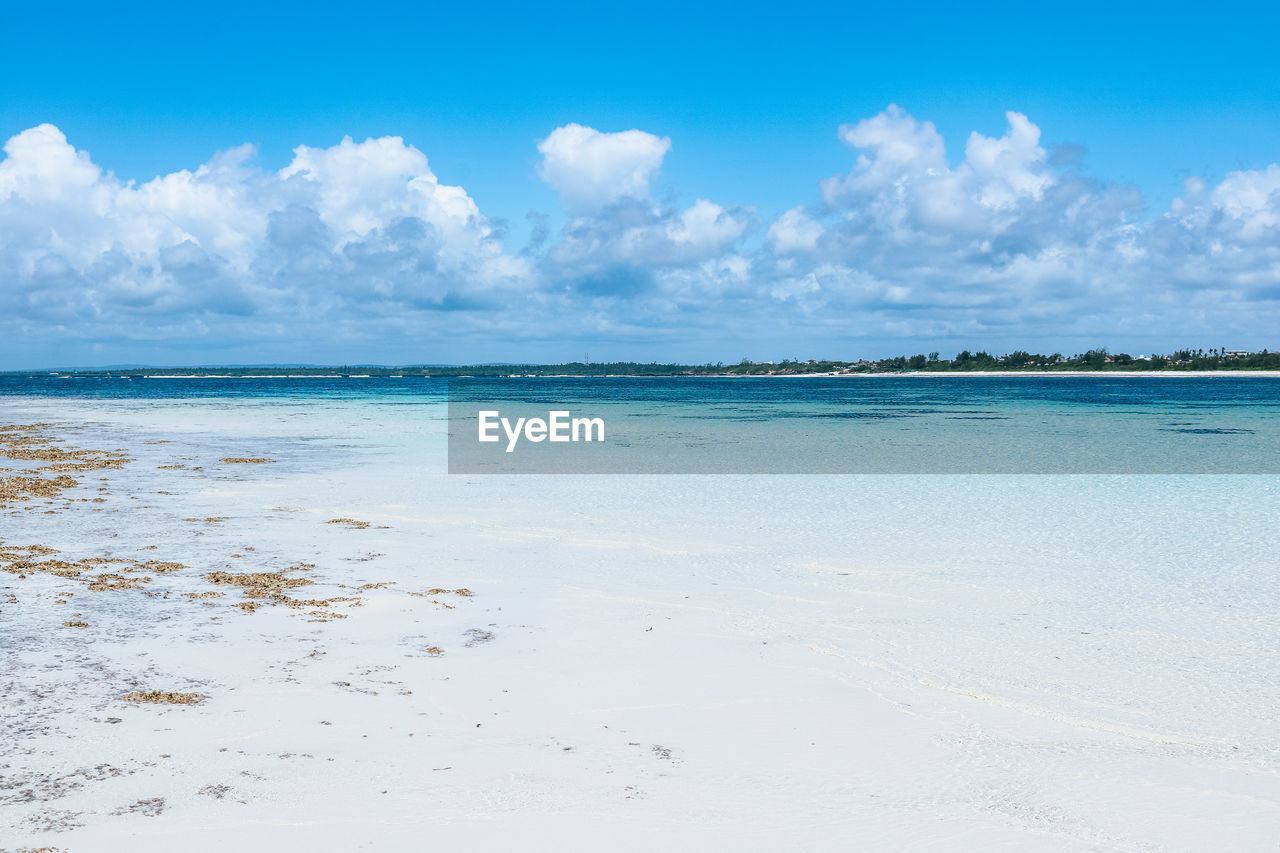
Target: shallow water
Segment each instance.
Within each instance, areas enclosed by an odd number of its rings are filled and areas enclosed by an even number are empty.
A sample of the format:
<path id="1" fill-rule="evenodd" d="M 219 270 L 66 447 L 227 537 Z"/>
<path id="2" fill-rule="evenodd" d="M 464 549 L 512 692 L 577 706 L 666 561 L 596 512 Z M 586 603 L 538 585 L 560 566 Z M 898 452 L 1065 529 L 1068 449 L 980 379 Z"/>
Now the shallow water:
<path id="1" fill-rule="evenodd" d="M 442 381 L 413 378 L 200 379 L 0 377 L 0 393 L 22 398 L 78 398 L 144 405 L 159 401 L 179 400 L 297 412 L 312 403 L 362 405 L 382 413 L 407 405 L 419 419 L 437 417 L 435 405 L 447 400 L 450 421 L 449 466 L 455 473 L 610 473 L 1167 474 L 1280 474 L 1280 378 L 1230 375 L 1208 377 L 904 376 L 825 379 L 482 379 Z M 506 441 L 484 445 L 474 441 L 477 410 L 501 410 L 513 423 L 518 416 L 546 416 L 551 408 L 601 418 L 607 423 L 605 446 L 524 442 L 517 453 L 505 452 Z"/>
<path id="2" fill-rule="evenodd" d="M 86 824 L 64 833 L 22 835 L 24 842 L 183 844 L 211 850 L 249 815 L 264 824 L 263 846 L 350 832 L 396 850 L 430 826 L 438 838 L 492 850 L 519 834 L 532 850 L 606 843 L 631 826 L 623 850 L 676 838 L 676 848 L 765 849 L 792 842 L 814 849 L 984 848 L 1003 843 L 1044 850 L 1266 849 L 1280 827 L 1279 667 L 1280 478 L 1256 475 L 446 476 L 446 403 L 439 394 L 307 389 L 297 393 L 191 394 L 189 381 L 164 394 L 25 395 L 0 402 L 4 420 L 86 424 L 74 444 L 129 448 L 136 461 L 112 476 L 112 494 L 101 510 L 0 517 L 0 538 L 130 554 L 149 543 L 194 569 L 163 578 L 177 593 L 198 587 L 197 571 L 225 566 L 232 551 L 254 560 L 311 560 L 329 581 L 472 588 L 475 599 L 443 611 L 387 587 L 342 621 L 317 626 L 274 611 L 234 615 L 125 594 L 74 599 L 99 635 L 54 633 L 28 582 L 0 576 L 32 609 L 2 608 L 10 670 L 63 684 L 9 763 L 69 768 L 106 755 L 135 772 L 50 801 Z M 120 710 L 111 698 L 131 677 L 156 687 L 187 679 L 215 698 L 183 711 Z M 1258 385 L 1244 402 L 1159 402 L 1150 422 L 1179 418 L 1270 418 Z M 110 808 L 163 792 L 171 807 L 158 817 L 111 815 Z M 248 803 L 237 808 L 195 793 L 210 783 L 233 786 Z M 219 457 L 270 456 L 270 465 L 218 467 Z M 323 523 L 346 515 L 375 523 L 359 532 Z M 430 642 L 445 650 L 438 660 L 414 652 Z M 159 470 L 179 457 L 203 470 Z M 13 806 L 15 827 L 40 805 Z M 225 523 L 194 525 L 183 517 L 226 517 Z M 971 411 L 1014 404 L 968 400 Z"/>

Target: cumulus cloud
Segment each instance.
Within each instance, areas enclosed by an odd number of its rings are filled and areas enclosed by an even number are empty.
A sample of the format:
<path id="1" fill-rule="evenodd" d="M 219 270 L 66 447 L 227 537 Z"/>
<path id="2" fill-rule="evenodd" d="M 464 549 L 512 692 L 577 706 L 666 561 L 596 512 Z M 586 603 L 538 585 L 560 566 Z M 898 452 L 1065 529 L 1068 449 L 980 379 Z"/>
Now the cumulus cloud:
<path id="1" fill-rule="evenodd" d="M 608 134 L 573 123 L 556 129 L 538 147 L 544 158 L 539 172 L 548 184 L 559 191 L 569 219 L 558 242 L 548 250 L 540 271 L 547 280 L 561 282 L 595 298 L 672 292 L 674 282 L 692 293 L 706 292 L 697 282 L 703 274 L 716 281 L 715 266 L 704 266 L 708 261 L 729 256 L 755 221 L 754 211 L 746 208 L 727 208 L 702 198 L 686 209 L 667 208 L 650 198 L 649 187 L 670 147 L 670 141 L 636 130 Z"/>
<path id="2" fill-rule="evenodd" d="M 1005 113 L 1010 128 L 1005 135 L 995 140 L 974 132 L 968 138 L 964 166 L 971 170 L 980 189 L 979 202 L 988 208 L 1005 209 L 1016 205 L 1020 199 L 1027 198 L 1038 201 L 1053 179 L 1042 169 L 1047 154 L 1039 145 L 1040 129 L 1021 114 L 1013 111 Z"/>
<path id="3" fill-rule="evenodd" d="M 1219 186 L 1214 189 L 1211 200 L 1212 208 L 1221 210 L 1232 223 L 1238 226 L 1239 238 L 1250 241 L 1275 240 L 1277 227 L 1280 223 L 1280 166 L 1272 164 L 1264 171 L 1239 171 L 1230 173 Z"/>
<path id="4" fill-rule="evenodd" d="M 951 159 L 937 127 L 891 104 L 882 114 L 839 128 L 840 140 L 858 150 L 851 172 L 820 181 L 824 209 L 815 215 L 799 207 L 788 210 L 770 224 L 756 269 L 770 298 L 790 305 L 793 316 L 818 326 L 822 317 L 837 318 L 859 336 L 1021 343 L 1069 338 L 1102 341 L 1243 337 L 1257 346 L 1280 318 L 1280 167 L 1229 174 L 1214 188 L 1195 178 L 1167 213 L 1151 218 L 1136 188 L 1109 184 L 1071 170 L 1078 158 L 1050 157 L 1041 145 L 1041 129 L 1019 112 L 1006 112 L 1008 128 L 999 138 L 970 133 L 958 162 Z"/>
<path id="5" fill-rule="evenodd" d="M 830 202 L 847 193 L 872 193 L 884 190 L 907 178 L 925 175 L 941 175 L 947 171 L 945 142 L 931 121 L 919 122 L 896 105 L 891 105 L 877 116 L 839 128 L 839 139 L 849 145 L 864 152 L 859 155 L 855 169 L 849 176 L 829 179 L 823 183 L 824 194 Z"/>
<path id="6" fill-rule="evenodd" d="M 566 208 L 575 212 L 596 210 L 624 199 L 643 199 L 648 197 L 650 183 L 671 147 L 671 140 L 636 129 L 610 133 L 573 123 L 554 129 L 537 147 L 543 158 L 539 173 L 541 178 L 559 193 Z"/>
<path id="7" fill-rule="evenodd" d="M 254 165 L 254 148 L 246 145 L 219 154 L 193 171 L 181 170 L 141 184 L 120 181 L 72 146 L 55 126 L 43 124 L 10 138 L 0 165 L 0 271 L 7 283 L 2 297 L 11 316 L 74 325 L 85 336 L 130 334 L 138 322 L 149 323 L 152 335 L 162 328 L 207 336 L 219 318 L 253 318 L 260 323 L 345 321 L 412 308 L 444 308 L 485 299 L 486 291 L 524 288 L 528 281 L 528 262 L 504 253 L 489 224 L 464 189 L 440 184 L 420 151 L 395 136 L 356 142 L 347 137 L 331 148 L 298 147 L 286 168 L 271 173 Z"/>
<path id="8" fill-rule="evenodd" d="M 917 120 L 894 104 L 878 116 L 841 128 L 840 139 L 861 151 L 851 174 L 829 178 L 822 182 L 823 197 L 830 208 L 859 209 L 868 225 L 904 241 L 927 234 L 938 236 L 995 236 L 1007 229 L 1016 218 L 1018 209 L 1041 201 L 1056 179 L 1039 144 L 1040 129 L 1019 112 L 1006 112 L 1009 130 L 997 139 L 973 132 L 966 142 L 964 159 L 953 168 L 948 163 L 945 142 L 931 122 Z"/>
<path id="9" fill-rule="evenodd" d="M 771 224 L 766 237 L 776 252 L 783 255 L 796 252 L 809 251 L 815 249 L 823 231 L 822 226 L 806 214 L 803 206 L 798 206 L 787 211 Z"/>
<path id="10" fill-rule="evenodd" d="M 545 212 L 531 212 L 529 241 L 513 252 L 464 188 L 440 184 L 424 153 L 396 136 L 297 149 L 284 169 L 263 169 L 251 144 L 221 152 L 202 165 L 140 183 L 121 181 L 47 124 L 10 137 L 0 161 L 0 325 L 10 361 L 28 340 L 177 346 L 241 344 L 245 351 L 273 342 L 349 340 L 357 347 L 396 341 L 394 360 L 457 359 L 447 347 L 421 351 L 417 342 L 514 341 L 577 339 L 619 342 L 619 355 L 672 357 L 660 348 L 674 341 L 704 341 L 707 355 L 748 342 L 774 341 L 790 356 L 815 346 L 832 355 L 858 355 L 858 340 L 894 350 L 978 346 L 1054 346 L 1066 339 L 1118 345 L 1133 340 L 1276 347 L 1266 336 L 1280 326 L 1280 166 L 1231 172 L 1215 185 L 1194 177 L 1166 212 L 1150 213 L 1136 189 L 1091 178 L 1078 170 L 1078 159 L 1047 154 L 1040 128 L 1021 112 L 1006 112 L 1007 129 L 995 137 L 972 132 L 954 152 L 933 124 L 892 105 L 880 114 L 842 126 L 838 138 L 855 151 L 849 172 L 816 181 L 816 197 L 762 223 L 754 208 L 702 198 L 676 205 L 651 193 L 672 142 L 638 129 L 609 134 L 576 123 L 557 128 L 538 144 L 541 178 L 560 194 L 564 215 L 557 234 Z M 472 348 L 471 358 L 500 357 Z M 797 202 L 814 191 L 796 187 Z"/>

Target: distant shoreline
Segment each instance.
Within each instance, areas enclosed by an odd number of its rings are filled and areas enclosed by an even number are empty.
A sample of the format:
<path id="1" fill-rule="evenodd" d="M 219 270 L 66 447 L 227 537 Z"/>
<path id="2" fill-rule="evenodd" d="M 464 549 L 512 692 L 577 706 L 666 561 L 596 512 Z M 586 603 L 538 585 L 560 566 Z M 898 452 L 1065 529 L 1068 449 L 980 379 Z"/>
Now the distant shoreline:
<path id="1" fill-rule="evenodd" d="M 1021 377 L 1026 378 L 1049 377 L 1078 378 L 1146 378 L 1151 377 L 1174 378 L 1195 378 L 1243 376 L 1266 378 L 1280 378 L 1280 370 L 1221 369 L 1204 371 L 1175 370 L 1122 371 L 1118 370 L 1074 371 L 978 371 L 924 371 L 821 374 L 770 375 L 749 378 L 772 378 L 784 379 L 817 377 L 822 378 L 894 378 L 917 377 L 943 378 L 986 377 Z M 741 378 L 739 374 L 722 374 L 726 378 Z"/>
<path id="2" fill-rule="evenodd" d="M 1235 377 L 1280 378 L 1280 370 L 1233 369 L 1199 370 L 1162 369 L 1158 370 L 928 370 L 845 372 L 762 373 L 587 373 L 554 373 L 536 374 L 506 373 L 444 374 L 422 373 L 385 374 L 303 373 L 154 373 L 142 371 L 26 371 L 0 372 L 0 378 L 168 380 L 255 379 L 319 379 L 324 380 L 405 379 L 649 379 L 899 379 L 920 377 L 937 378 L 1192 378 Z"/>
<path id="3" fill-rule="evenodd" d="M 29 377 L 139 379 L 321 378 L 326 379 L 436 379 L 607 378 L 656 378 L 819 377 L 928 375 L 1009 376 L 1096 376 L 1135 377 L 1153 375 L 1196 377 L 1223 375 L 1250 375 L 1271 378 L 1280 377 L 1280 352 L 1215 349 L 1210 351 L 1182 349 L 1166 354 L 1132 356 L 1099 348 L 1068 357 L 1056 352 L 1050 355 L 1016 351 L 997 356 L 985 351 L 962 350 L 952 359 L 941 359 L 938 352 L 882 358 L 875 360 L 785 359 L 778 361 L 709 362 L 694 364 L 671 361 L 576 361 L 541 363 L 496 361 L 465 364 L 432 363 L 380 364 L 367 362 L 338 364 L 274 363 L 179 365 L 118 364 L 96 367 L 64 367 L 0 371 L 0 376 Z"/>

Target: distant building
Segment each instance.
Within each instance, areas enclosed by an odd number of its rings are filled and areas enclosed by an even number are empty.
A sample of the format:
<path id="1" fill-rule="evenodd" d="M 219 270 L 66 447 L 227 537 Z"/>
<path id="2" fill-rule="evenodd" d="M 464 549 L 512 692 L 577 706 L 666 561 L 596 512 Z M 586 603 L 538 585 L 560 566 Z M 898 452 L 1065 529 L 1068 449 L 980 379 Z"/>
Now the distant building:
<path id="1" fill-rule="evenodd" d="M 1239 350 L 1229 350 L 1224 353 L 1225 357 L 1243 357 L 1253 354 L 1249 351 Z"/>

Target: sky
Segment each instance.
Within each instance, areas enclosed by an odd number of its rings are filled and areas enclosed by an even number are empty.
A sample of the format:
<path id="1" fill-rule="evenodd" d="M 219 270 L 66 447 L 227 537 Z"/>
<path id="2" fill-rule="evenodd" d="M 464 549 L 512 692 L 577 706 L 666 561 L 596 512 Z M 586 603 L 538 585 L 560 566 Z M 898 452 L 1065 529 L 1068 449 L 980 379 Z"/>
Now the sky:
<path id="1" fill-rule="evenodd" d="M 607 4 L 231 3 L 195 9 L 160 3 L 9 5 L 0 34 L 0 369 L 106 364 L 407 363 L 596 360 L 724 361 L 863 357 L 969 349 L 1079 352 L 1097 345 L 1143 353 L 1189 347 L 1280 348 L 1280 60 L 1273 43 L 1280 12 L 1273 4 L 1094 4 L 620 3 Z"/>

